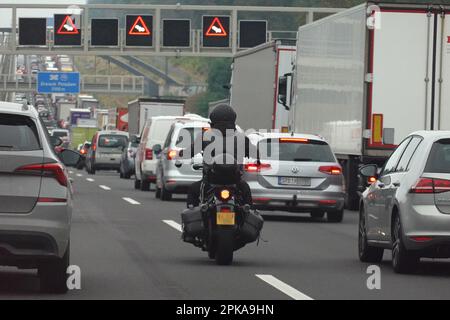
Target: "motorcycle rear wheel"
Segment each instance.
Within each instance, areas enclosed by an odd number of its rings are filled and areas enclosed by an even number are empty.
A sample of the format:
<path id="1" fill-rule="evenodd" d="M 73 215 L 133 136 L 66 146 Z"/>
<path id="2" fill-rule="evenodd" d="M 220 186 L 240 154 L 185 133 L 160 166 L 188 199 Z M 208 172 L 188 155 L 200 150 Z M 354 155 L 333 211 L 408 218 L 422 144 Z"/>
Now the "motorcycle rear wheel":
<path id="1" fill-rule="evenodd" d="M 216 248 L 215 257 L 217 265 L 228 265 L 232 264 L 233 260 L 234 246 L 234 230 L 230 229 L 221 229 L 217 230 L 216 239 Z"/>

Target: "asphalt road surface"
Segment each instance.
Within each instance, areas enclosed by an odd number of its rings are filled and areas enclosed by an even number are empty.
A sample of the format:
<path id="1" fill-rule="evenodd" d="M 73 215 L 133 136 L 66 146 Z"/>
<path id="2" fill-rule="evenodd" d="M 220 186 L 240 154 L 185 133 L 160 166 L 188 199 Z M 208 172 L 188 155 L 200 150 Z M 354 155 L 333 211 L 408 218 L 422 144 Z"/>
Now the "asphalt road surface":
<path id="1" fill-rule="evenodd" d="M 367 286 L 369 264 L 360 263 L 357 257 L 357 213 L 347 211 L 343 223 L 333 224 L 322 221 L 312 221 L 307 216 L 291 218 L 267 216 L 262 239 L 259 245 L 251 244 L 235 253 L 235 263 L 231 266 L 218 266 L 199 249 L 180 241 L 180 213 L 184 206 L 184 197 L 180 196 L 170 203 L 155 199 L 153 192 L 134 191 L 132 180 L 120 180 L 117 173 L 101 172 L 94 176 L 89 176 L 83 171 L 72 170 L 71 176 L 74 180 L 75 200 L 71 241 L 71 264 L 81 267 L 81 290 L 71 290 L 67 295 L 59 296 L 44 295 L 39 292 L 39 282 L 35 271 L 19 271 L 13 268 L 0 268 L 0 299 L 48 299 L 52 298 L 75 299 L 254 299 L 268 300 L 289 299 L 450 299 L 450 261 L 428 261 L 422 263 L 417 273 L 413 275 L 396 275 L 390 266 L 391 255 L 387 251 L 381 266 L 381 289 L 369 290 Z"/>

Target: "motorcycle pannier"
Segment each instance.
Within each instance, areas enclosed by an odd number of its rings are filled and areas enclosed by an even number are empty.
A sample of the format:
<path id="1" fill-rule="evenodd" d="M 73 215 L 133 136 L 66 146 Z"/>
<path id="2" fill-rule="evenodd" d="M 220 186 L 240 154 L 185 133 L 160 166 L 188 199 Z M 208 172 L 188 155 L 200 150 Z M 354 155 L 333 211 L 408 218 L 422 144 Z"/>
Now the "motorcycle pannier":
<path id="1" fill-rule="evenodd" d="M 194 207 L 196 208 L 188 209 L 184 210 L 181 215 L 183 226 L 183 230 L 185 234 L 191 237 L 195 237 L 201 235 L 204 230 L 204 225 L 202 217 L 202 213 L 200 207 Z"/>
<path id="2" fill-rule="evenodd" d="M 248 243 L 256 241 L 260 235 L 260 233 L 263 227 L 264 221 L 262 217 L 259 213 L 259 212 L 255 210 L 256 211 L 251 211 L 247 213 L 244 222 L 241 227 L 240 232 L 240 234 L 243 240 Z"/>

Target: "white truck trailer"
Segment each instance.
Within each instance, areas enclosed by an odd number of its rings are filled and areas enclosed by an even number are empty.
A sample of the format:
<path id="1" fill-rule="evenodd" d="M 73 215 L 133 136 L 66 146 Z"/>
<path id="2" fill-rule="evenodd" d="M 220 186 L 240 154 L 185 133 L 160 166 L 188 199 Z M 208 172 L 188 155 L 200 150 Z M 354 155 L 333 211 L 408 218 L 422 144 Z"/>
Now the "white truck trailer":
<path id="1" fill-rule="evenodd" d="M 175 99 L 151 98 L 139 98 L 128 103 L 128 130 L 131 135 L 139 135 L 146 121 L 147 120 L 154 116 L 180 116 L 184 115 L 185 109 L 185 100 Z"/>
<path id="2" fill-rule="evenodd" d="M 70 119 L 70 115 L 71 115 L 70 111 L 76 107 L 76 102 L 61 100 L 57 102 L 56 107 L 56 111 L 57 119 L 60 120 L 69 121 Z"/>
<path id="3" fill-rule="evenodd" d="M 369 2 L 299 28 L 297 43 L 297 56 L 293 79 L 290 118 L 290 130 L 321 135 L 328 141 L 343 166 L 348 194 L 348 207 L 357 208 L 359 199 L 357 169 L 361 164 L 374 163 L 382 165 L 399 143 L 409 134 L 417 130 L 450 130 L 450 38 L 450 7 L 419 5 L 373 3 Z"/>
<path id="4" fill-rule="evenodd" d="M 234 56 L 232 67 L 231 94 L 230 104 L 231 103 L 238 115 L 238 123 L 244 129 L 278 129 L 286 132 L 288 128 L 288 110 L 278 98 L 279 85 L 278 76 L 291 72 L 295 54 L 296 48 L 291 41 L 276 40 L 238 53 Z"/>

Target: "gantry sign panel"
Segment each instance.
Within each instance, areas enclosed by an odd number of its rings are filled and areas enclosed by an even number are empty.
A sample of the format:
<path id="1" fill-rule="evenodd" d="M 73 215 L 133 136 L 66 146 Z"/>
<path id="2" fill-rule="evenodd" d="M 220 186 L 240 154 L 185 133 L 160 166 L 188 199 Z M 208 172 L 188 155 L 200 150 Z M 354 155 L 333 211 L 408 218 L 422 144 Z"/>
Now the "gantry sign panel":
<path id="1" fill-rule="evenodd" d="M 54 44 L 57 46 L 81 46 L 81 15 L 74 15 L 54 14 Z"/>
<path id="2" fill-rule="evenodd" d="M 186 47 L 191 47 L 191 20 L 187 19 L 163 19 L 163 47 L 175 47 L 179 48 Z"/>
<path id="3" fill-rule="evenodd" d="M 126 15 L 126 46 L 147 47 L 153 47 L 153 15 Z"/>
<path id="4" fill-rule="evenodd" d="M 118 35 L 119 35 L 119 19 L 91 19 L 91 46 L 98 46 L 115 47 L 119 45 Z"/>
<path id="5" fill-rule="evenodd" d="M 239 20 L 239 48 L 251 48 L 267 42 L 267 21 L 263 20 Z"/>
<path id="6" fill-rule="evenodd" d="M 19 46 L 46 46 L 46 41 L 47 19 L 45 18 L 19 18 Z"/>
<path id="7" fill-rule="evenodd" d="M 230 47 L 230 16 L 203 16 L 203 47 L 208 48 L 226 48 Z"/>

